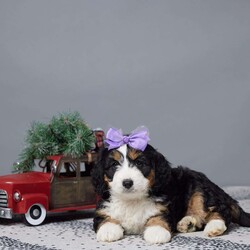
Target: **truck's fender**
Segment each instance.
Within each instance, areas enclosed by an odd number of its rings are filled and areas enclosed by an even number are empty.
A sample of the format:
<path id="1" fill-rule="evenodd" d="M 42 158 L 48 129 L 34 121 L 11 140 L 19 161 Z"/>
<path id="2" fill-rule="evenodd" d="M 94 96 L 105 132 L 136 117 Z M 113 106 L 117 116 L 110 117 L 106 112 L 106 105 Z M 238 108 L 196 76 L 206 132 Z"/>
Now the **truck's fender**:
<path id="1" fill-rule="evenodd" d="M 36 193 L 34 194 L 25 194 L 23 195 L 21 200 L 17 205 L 16 213 L 21 214 L 25 214 L 28 210 L 33 204 L 39 204 L 43 205 L 46 210 L 47 211 L 48 211 L 49 205 L 49 200 L 47 195 L 42 193 Z"/>

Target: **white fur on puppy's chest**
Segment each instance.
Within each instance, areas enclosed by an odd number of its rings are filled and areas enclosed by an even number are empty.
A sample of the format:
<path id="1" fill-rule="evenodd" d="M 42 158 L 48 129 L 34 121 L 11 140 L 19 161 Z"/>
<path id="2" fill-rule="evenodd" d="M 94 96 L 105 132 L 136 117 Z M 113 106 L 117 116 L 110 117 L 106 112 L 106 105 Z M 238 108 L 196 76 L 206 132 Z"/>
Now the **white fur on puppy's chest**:
<path id="1" fill-rule="evenodd" d="M 126 234 L 139 234 L 143 232 L 145 224 L 150 217 L 161 214 L 159 209 L 153 200 L 147 198 L 139 200 L 127 200 L 111 199 L 111 201 L 104 204 L 107 206 L 103 211 L 113 219 L 118 220 L 124 229 Z"/>

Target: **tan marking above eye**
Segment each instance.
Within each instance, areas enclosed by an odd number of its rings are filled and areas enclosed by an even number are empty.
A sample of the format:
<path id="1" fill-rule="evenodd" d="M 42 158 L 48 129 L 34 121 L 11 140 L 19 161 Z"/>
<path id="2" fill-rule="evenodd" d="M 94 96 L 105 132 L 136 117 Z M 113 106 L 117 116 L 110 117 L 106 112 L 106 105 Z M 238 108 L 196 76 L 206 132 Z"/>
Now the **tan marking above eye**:
<path id="1" fill-rule="evenodd" d="M 129 148 L 128 153 L 128 158 L 131 158 L 129 159 L 134 160 L 138 158 L 142 153 L 141 151 L 131 148 Z"/>
<path id="2" fill-rule="evenodd" d="M 110 157 L 114 159 L 114 160 L 118 162 L 122 162 L 123 160 L 123 155 L 121 154 L 122 153 L 116 150 L 115 150 L 111 152 Z"/>

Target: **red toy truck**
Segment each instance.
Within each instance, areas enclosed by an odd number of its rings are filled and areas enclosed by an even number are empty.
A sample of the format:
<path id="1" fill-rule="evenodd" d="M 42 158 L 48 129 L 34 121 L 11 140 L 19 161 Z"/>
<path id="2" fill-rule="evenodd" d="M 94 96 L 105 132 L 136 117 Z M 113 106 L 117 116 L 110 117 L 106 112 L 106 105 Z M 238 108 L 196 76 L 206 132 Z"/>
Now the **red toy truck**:
<path id="1" fill-rule="evenodd" d="M 75 210 L 83 210 L 97 207 L 96 206 L 97 197 L 91 182 L 91 170 L 97 158 L 97 149 L 103 146 L 101 139 L 101 131 L 95 131 L 97 140 L 95 151 L 85 153 L 79 158 L 75 158 L 63 156 L 60 155 L 47 157 L 45 161 L 44 160 L 40 161 L 39 165 L 43 171 L 36 171 L 0 176 L 0 218 L 12 219 L 14 214 L 21 214 L 29 225 L 36 226 L 41 224 L 45 219 L 47 213 L 59 212 Z"/>
<path id="2" fill-rule="evenodd" d="M 96 196 L 92 186 L 90 172 L 92 167 L 93 161 L 95 161 L 97 156 L 96 153 L 88 153 L 79 158 L 75 158 L 60 156 L 54 156 L 48 157 L 45 165 L 40 167 L 43 168 L 43 172 L 38 172 L 34 171 L 25 173 L 7 175 L 0 177 L 0 217 L 3 218 L 12 219 L 13 214 L 22 214 L 27 223 L 34 226 L 41 224 L 44 220 L 48 212 L 58 212 L 74 210 L 81 210 L 95 208 L 96 204 Z"/>

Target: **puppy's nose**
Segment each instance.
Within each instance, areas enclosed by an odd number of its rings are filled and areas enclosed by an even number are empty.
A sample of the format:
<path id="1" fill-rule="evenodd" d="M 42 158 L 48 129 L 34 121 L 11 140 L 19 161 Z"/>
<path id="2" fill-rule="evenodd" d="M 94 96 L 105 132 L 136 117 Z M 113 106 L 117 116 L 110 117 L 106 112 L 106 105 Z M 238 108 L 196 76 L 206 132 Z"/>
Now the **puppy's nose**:
<path id="1" fill-rule="evenodd" d="M 129 179 L 125 179 L 125 181 L 124 179 L 122 183 L 123 185 L 126 189 L 130 189 L 133 185 L 133 180 Z"/>

